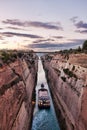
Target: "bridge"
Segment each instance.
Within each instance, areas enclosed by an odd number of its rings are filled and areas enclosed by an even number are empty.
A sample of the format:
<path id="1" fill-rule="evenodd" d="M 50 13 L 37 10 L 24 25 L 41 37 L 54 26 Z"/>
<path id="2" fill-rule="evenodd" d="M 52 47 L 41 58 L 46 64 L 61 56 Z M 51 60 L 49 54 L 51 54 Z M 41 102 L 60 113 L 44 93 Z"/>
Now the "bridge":
<path id="1" fill-rule="evenodd" d="M 38 52 L 35 51 L 34 53 L 55 53 L 57 52 L 47 51 L 48 52 L 44 51 L 42 52 L 36 51 Z"/>
<path id="2" fill-rule="evenodd" d="M 53 52 L 55 51 L 30 51 L 28 52 L 32 54 L 33 53 L 34 53 L 38 55 L 39 57 L 40 55 L 38 54 L 43 54 L 41 55 L 47 54 L 51 54 L 60 53 L 57 51 Z M 58 59 L 52 59 L 52 57 L 48 56 L 50 57 L 47 57 L 44 59 L 49 61 L 52 60 L 60 60 Z M 36 60 L 38 59 L 34 58 L 30 58 L 31 62 L 32 60 Z M 37 58 L 39 59 L 37 60 L 42 60 L 41 59 Z M 27 53 L 26 51 L 25 53 Z"/>
<path id="3" fill-rule="evenodd" d="M 44 54 L 43 53 L 45 54 L 50 53 L 54 53 L 52 54 L 60 52 L 58 51 L 29 51 L 29 53 L 40 53 Z M 26 50 L 25 54 L 27 52 Z"/>

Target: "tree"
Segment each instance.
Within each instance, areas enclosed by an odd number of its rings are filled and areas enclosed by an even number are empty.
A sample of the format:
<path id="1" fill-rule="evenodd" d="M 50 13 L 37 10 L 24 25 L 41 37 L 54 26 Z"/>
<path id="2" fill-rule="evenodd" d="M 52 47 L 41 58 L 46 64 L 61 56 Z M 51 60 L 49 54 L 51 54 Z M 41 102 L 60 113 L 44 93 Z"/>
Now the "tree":
<path id="1" fill-rule="evenodd" d="M 83 50 L 87 50 L 87 40 L 85 41 L 84 42 L 82 48 Z"/>

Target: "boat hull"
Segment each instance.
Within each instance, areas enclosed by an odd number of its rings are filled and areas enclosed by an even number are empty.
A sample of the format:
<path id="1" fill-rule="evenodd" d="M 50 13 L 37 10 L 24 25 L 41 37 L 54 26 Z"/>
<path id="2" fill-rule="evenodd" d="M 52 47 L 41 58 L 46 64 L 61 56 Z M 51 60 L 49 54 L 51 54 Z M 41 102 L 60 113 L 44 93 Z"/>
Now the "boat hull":
<path id="1" fill-rule="evenodd" d="M 43 105 L 45 104 L 42 105 L 38 104 L 38 108 L 41 109 L 49 109 L 50 107 L 50 105 Z"/>
<path id="2" fill-rule="evenodd" d="M 41 109 L 46 109 L 50 108 L 50 99 L 48 94 L 48 90 L 46 89 L 39 89 L 38 92 L 38 107 Z"/>

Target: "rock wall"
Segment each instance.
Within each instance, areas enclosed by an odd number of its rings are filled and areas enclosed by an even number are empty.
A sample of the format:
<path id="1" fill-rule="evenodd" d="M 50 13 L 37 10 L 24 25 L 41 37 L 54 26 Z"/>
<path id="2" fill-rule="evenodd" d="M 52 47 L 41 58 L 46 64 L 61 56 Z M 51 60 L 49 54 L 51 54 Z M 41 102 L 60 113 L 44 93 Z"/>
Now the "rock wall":
<path id="1" fill-rule="evenodd" d="M 37 56 L 34 54 L 31 56 L 26 53 L 21 58 L 17 57 L 17 59 L 13 62 L 0 68 L 0 130 L 30 130 L 31 126 L 32 117 L 33 111 L 32 99 L 33 93 L 36 83 L 37 71 Z M 32 58 L 35 58 L 36 60 L 32 60 Z M 30 59 L 31 57 L 31 61 Z"/>
<path id="2" fill-rule="evenodd" d="M 74 65 L 70 63 L 62 56 L 58 54 L 59 55 L 53 56 L 54 57 L 50 61 L 46 59 L 47 56 L 42 58 L 44 67 L 46 74 L 48 82 L 52 95 L 55 108 L 58 119 L 59 119 L 61 130 L 87 130 L 87 69 L 83 67 L 76 65 Z"/>

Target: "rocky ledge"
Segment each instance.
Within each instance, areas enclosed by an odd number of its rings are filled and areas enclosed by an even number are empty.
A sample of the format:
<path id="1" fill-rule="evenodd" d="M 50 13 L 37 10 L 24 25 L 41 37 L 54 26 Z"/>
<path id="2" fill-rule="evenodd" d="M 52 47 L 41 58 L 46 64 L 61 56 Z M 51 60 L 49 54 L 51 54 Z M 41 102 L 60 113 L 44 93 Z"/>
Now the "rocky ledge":
<path id="1" fill-rule="evenodd" d="M 34 53 L 28 52 L 13 52 L 9 51 L 7 52 L 3 51 L 5 52 L 0 52 L 0 130 L 30 130 L 31 126 L 32 117 L 33 111 L 33 106 L 32 102 L 34 89 L 35 87 L 37 75 L 37 62 L 38 58 L 37 57 Z"/>
<path id="2" fill-rule="evenodd" d="M 82 54 L 84 53 L 78 54 L 71 54 L 68 56 L 64 54 L 58 53 L 59 54 L 55 53 L 57 54 L 52 54 L 43 56 L 42 58 L 44 69 L 46 73 L 46 75 L 52 96 L 56 112 L 58 119 L 60 123 L 61 130 L 87 130 L 87 54 Z"/>

